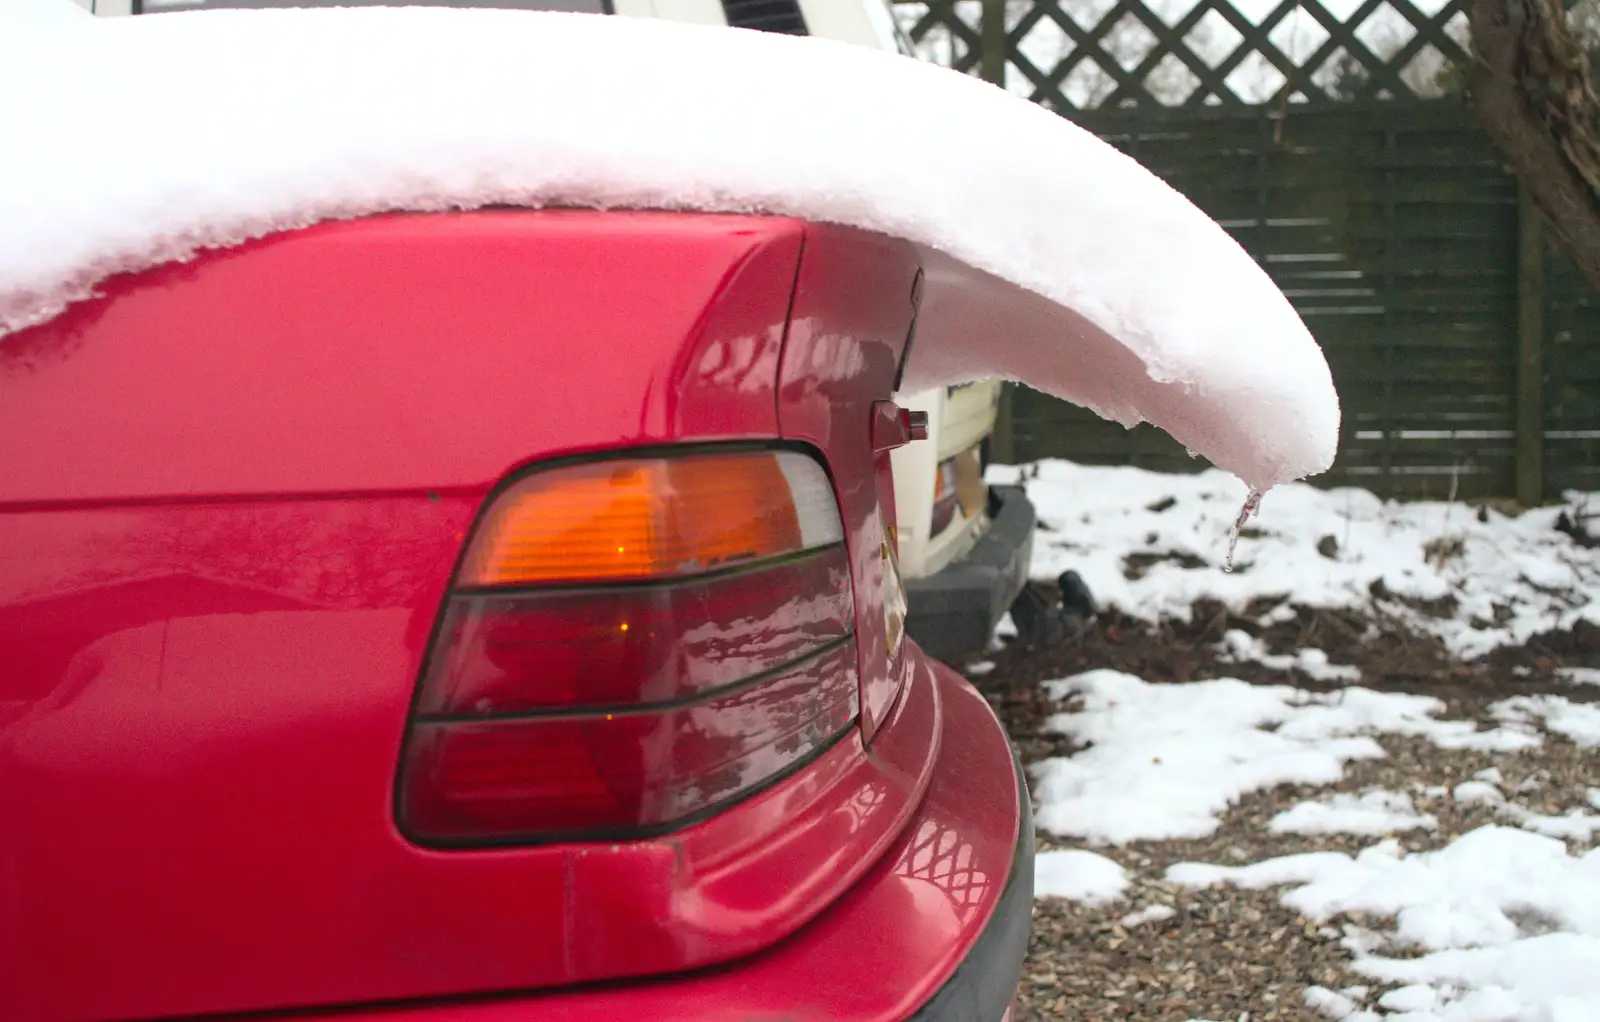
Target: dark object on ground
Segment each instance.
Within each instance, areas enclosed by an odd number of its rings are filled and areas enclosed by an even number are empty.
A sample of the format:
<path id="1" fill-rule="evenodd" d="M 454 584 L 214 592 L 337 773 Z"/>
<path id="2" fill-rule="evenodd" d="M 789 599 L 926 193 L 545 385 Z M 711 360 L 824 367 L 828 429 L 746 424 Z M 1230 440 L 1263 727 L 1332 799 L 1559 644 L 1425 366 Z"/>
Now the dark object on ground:
<path id="1" fill-rule="evenodd" d="M 1556 530 L 1569 536 L 1583 548 L 1593 548 L 1600 545 L 1600 537 L 1590 533 L 1587 528 L 1587 517 L 1580 514 L 1576 516 L 1570 514 L 1563 510 L 1558 516 L 1555 526 Z"/>
<path id="2" fill-rule="evenodd" d="M 929 655 L 948 661 L 961 654 L 986 650 L 998 623 L 1024 586 L 1032 552 L 1035 512 L 1021 487 L 990 487 L 989 506 L 992 525 L 965 558 L 926 578 L 906 581 L 908 604 L 907 632 Z"/>
<path id="3" fill-rule="evenodd" d="M 1078 573 L 1068 570 L 1058 577 L 1058 587 L 1061 593 L 1061 617 L 1070 638 L 1078 638 L 1098 613 L 1092 592 Z"/>
<path id="4" fill-rule="evenodd" d="M 1021 591 L 1009 610 L 1018 632 L 1018 643 L 1023 649 L 1032 650 L 1047 647 L 1059 641 L 1061 626 L 1048 591 L 1041 584 L 1030 582 Z"/>
<path id="5" fill-rule="evenodd" d="M 1079 638 L 1096 614 L 1095 602 L 1088 586 L 1076 572 L 1068 570 L 1059 577 L 1054 587 L 1038 583 L 1029 583 L 1018 596 L 1010 611 L 1018 632 L 1018 642 L 1024 649 L 1033 650 L 1043 649 Z"/>

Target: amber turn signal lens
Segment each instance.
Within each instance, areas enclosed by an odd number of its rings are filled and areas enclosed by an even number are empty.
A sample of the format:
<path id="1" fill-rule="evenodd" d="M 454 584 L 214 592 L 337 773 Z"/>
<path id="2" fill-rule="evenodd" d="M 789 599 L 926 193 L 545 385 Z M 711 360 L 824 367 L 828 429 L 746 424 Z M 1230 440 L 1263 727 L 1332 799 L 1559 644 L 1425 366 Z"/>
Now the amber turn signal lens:
<path id="1" fill-rule="evenodd" d="M 593 462 L 542 471 L 521 480 L 500 496 L 477 531 L 464 563 L 460 585 L 490 587 L 659 579 L 695 574 L 797 552 L 840 541 L 843 533 L 831 486 L 817 462 L 793 451 L 755 451 Z"/>

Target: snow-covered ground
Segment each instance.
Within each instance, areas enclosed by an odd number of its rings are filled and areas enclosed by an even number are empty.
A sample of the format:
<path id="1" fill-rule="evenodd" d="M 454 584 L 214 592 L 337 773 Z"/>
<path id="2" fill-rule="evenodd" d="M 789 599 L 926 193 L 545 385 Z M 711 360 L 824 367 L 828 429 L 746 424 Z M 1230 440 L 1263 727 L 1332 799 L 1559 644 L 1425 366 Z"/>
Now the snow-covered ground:
<path id="1" fill-rule="evenodd" d="M 1307 1010 L 1347 1022 L 1572 1022 L 1600 1017 L 1600 765 L 1558 811 L 1529 804 L 1528 786 L 1510 784 L 1497 766 L 1563 742 L 1581 758 L 1600 746 L 1600 706 L 1579 701 L 1596 673 L 1578 667 L 1560 673 L 1574 697 L 1546 692 L 1492 699 L 1473 710 L 1479 719 L 1455 719 L 1438 698 L 1364 688 L 1338 672 L 1321 680 L 1347 683 L 1323 693 L 1233 680 L 1143 679 L 1107 668 L 1045 683 L 1060 711 L 1046 726 L 1069 737 L 1077 751 L 1032 765 L 1037 823 L 1056 846 L 1041 858 L 1038 894 L 1115 907 L 1135 885 L 1132 868 L 1156 842 L 1205 839 L 1241 799 L 1285 785 L 1328 787 L 1347 779 L 1354 764 L 1385 759 L 1387 742 L 1423 743 L 1492 764 L 1452 787 L 1445 777 L 1414 777 L 1405 791 L 1379 787 L 1301 795 L 1260 821 L 1261 840 L 1294 842 L 1295 854 L 1265 854 L 1255 861 L 1179 862 L 1162 870 L 1159 882 L 1183 888 L 1271 889 L 1283 905 L 1339 941 L 1359 982 L 1337 988 L 1308 983 L 1302 993 Z M 1222 571 L 1228 531 L 1243 489 L 1218 473 L 1178 477 L 1048 462 L 1027 485 L 1046 529 L 1036 536 L 1035 577 L 1077 569 L 1102 601 L 1139 618 L 1186 617 L 1195 599 L 1215 598 L 1240 611 L 1258 597 L 1395 615 L 1438 637 L 1459 656 L 1470 656 L 1582 618 L 1594 621 L 1600 592 L 1600 551 L 1583 549 L 1553 528 L 1556 509 L 1539 509 L 1514 518 L 1457 504 L 1387 504 L 1362 491 L 1285 487 L 1268 495 L 1256 531 L 1240 542 L 1239 571 Z M 1337 669 L 1307 651 L 1272 658 L 1242 631 L 1223 642 L 1219 660 L 1251 660 L 1286 673 Z M 1441 835 L 1441 817 L 1470 807 L 1492 821 Z M 1124 929 L 1170 917 L 1170 906 L 1122 910 Z M 1404 602 L 1454 598 L 1455 608 L 1433 617 Z M 1017 470 L 996 469 L 996 479 L 1017 478 Z M 1238 953 L 1272 955 L 1266 946 Z M 1390 597 L 1372 596 L 1379 581 Z"/>
<path id="2" fill-rule="evenodd" d="M 1372 1000 L 1314 986 L 1305 990 L 1307 1004 L 1346 1022 L 1570 1022 L 1600 1018 L 1600 850 L 1592 847 L 1600 828 L 1600 787 L 1587 788 L 1587 804 L 1550 816 L 1521 805 L 1493 768 L 1452 789 L 1427 785 L 1414 792 L 1335 793 L 1298 802 L 1270 819 L 1274 835 L 1363 835 L 1373 842 L 1360 852 L 1312 851 L 1247 864 L 1182 862 L 1164 871 L 1169 884 L 1276 889 L 1284 904 L 1315 924 L 1340 925 L 1353 970 L 1379 984 Z M 1130 883 L 1116 847 L 1125 843 L 1201 836 L 1216 828 L 1229 805 L 1243 795 L 1282 784 L 1332 784 L 1352 759 L 1384 756 L 1383 736 L 1407 735 L 1492 756 L 1553 740 L 1600 746 L 1600 711 L 1553 696 L 1513 697 L 1491 707 L 1506 723 L 1494 728 L 1439 717 L 1440 704 L 1424 697 L 1348 688 L 1326 696 L 1229 680 L 1159 685 L 1105 670 L 1055 683 L 1068 708 L 1051 725 L 1090 745 L 1085 751 L 1036 764 L 1036 813 L 1043 833 L 1085 840 L 1096 847 L 1042 852 L 1037 894 L 1102 904 L 1119 899 Z M 1438 825 L 1426 806 L 1451 801 L 1493 805 L 1500 822 L 1478 827 L 1433 851 L 1408 852 L 1393 836 Z M 1171 910 L 1152 905 L 1135 918 Z"/>
<path id="3" fill-rule="evenodd" d="M 1514 697 L 1492 704 L 1490 712 L 1514 722 L 1493 728 L 1436 716 L 1442 704 L 1428 697 L 1351 688 L 1330 694 L 1307 693 L 1287 686 L 1254 686 L 1231 679 L 1183 683 L 1150 683 L 1115 671 L 1095 671 L 1053 683 L 1054 694 L 1071 708 L 1048 724 L 1088 747 L 1072 756 L 1048 759 L 1034 766 L 1037 822 L 1048 833 L 1106 844 L 1206 836 L 1218 825 L 1219 815 L 1244 794 L 1284 784 L 1330 784 L 1342 778 L 1346 762 L 1385 756 L 1379 735 L 1421 737 L 1444 749 L 1507 753 L 1538 747 L 1551 735 L 1586 749 L 1600 746 L 1600 708 L 1549 695 Z M 1434 825 L 1403 793 L 1371 792 L 1358 798 L 1342 795 L 1298 805 L 1272 819 L 1271 830 L 1285 833 L 1386 833 Z M 1532 831 L 1580 837 L 1600 819 L 1584 810 L 1557 819 L 1527 813 L 1500 791 L 1498 773 L 1491 770 L 1449 792 L 1458 801 L 1486 801 L 1499 806 L 1506 817 Z M 1600 810 L 1600 786 L 1590 790 L 1589 803 Z"/>
<path id="4" fill-rule="evenodd" d="M 1346 762 L 1385 755 L 1375 736 L 1391 734 L 1425 737 L 1444 748 L 1511 751 L 1539 744 L 1539 731 L 1521 721 L 1485 730 L 1470 721 L 1439 719 L 1440 703 L 1428 697 L 1348 688 L 1329 694 L 1314 694 L 1286 686 L 1259 686 L 1232 679 L 1177 684 L 1148 682 L 1116 671 L 1095 671 L 1051 684 L 1052 694 L 1075 708 L 1050 720 L 1050 726 L 1089 747 L 1074 756 L 1047 760 L 1034 768 L 1038 826 L 1053 834 L 1111 843 L 1206 836 L 1218 825 L 1218 815 L 1242 795 L 1282 784 L 1329 784 L 1342 778 Z M 1324 824 L 1330 817 L 1321 809 L 1303 809 L 1300 815 L 1321 814 Z"/>
<path id="5" fill-rule="evenodd" d="M 1193 863 L 1171 867 L 1168 879 L 1191 886 L 1223 882 L 1244 887 L 1281 887 L 1284 902 L 1316 922 L 1358 912 L 1394 919 L 1392 933 L 1382 933 L 1347 923 L 1344 943 L 1354 956 L 1356 970 L 1386 984 L 1402 984 L 1377 998 L 1378 1011 L 1359 1011 L 1350 997 L 1328 1004 L 1330 1016 L 1349 1020 L 1404 1019 L 1408 1022 L 1492 1022 L 1519 1019 L 1565 1022 L 1600 1018 L 1600 850 L 1576 853 L 1561 841 L 1512 827 L 1490 825 L 1472 831 L 1437 851 L 1407 855 L 1392 839 L 1379 842 L 1355 855 L 1321 852 L 1286 856 L 1239 867 Z"/>
<path id="6" fill-rule="evenodd" d="M 1068 568 L 1081 574 L 1100 603 L 1152 622 L 1163 616 L 1187 619 L 1196 600 L 1212 597 L 1240 614 L 1259 597 L 1279 601 L 1259 619 L 1263 625 L 1293 614 L 1293 606 L 1371 610 L 1438 637 L 1457 657 L 1472 658 L 1547 630 L 1570 628 L 1579 618 L 1600 624 L 1600 548 L 1584 549 L 1553 527 L 1562 507 L 1536 508 L 1515 517 L 1454 502 L 1385 503 L 1368 491 L 1348 488 L 1325 490 L 1299 483 L 1270 491 L 1237 545 L 1233 572 L 1225 571 L 1229 533 L 1247 490 L 1221 471 L 1177 475 L 1048 460 L 1028 469 L 1027 491 L 1039 515 L 1032 574 L 1050 580 Z M 996 465 L 989 474 L 991 482 L 1016 482 L 1023 469 Z M 1233 641 L 1235 658 L 1263 660 L 1243 635 Z M 1314 651 L 1304 650 L 1312 672 L 1339 677 Z M 1593 681 L 1600 672 L 1578 669 L 1570 678 L 1575 682 Z M 1600 510 L 1600 494 L 1589 504 Z"/>

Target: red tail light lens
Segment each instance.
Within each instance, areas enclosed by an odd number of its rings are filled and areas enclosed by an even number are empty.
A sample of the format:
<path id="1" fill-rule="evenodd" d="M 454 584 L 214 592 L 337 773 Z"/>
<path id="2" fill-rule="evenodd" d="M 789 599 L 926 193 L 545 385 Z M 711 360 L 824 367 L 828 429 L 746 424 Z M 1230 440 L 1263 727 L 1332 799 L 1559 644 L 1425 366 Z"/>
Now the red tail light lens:
<path id="1" fill-rule="evenodd" d="M 624 708 L 641 703 L 679 700 L 776 669 L 850 633 L 852 621 L 848 561 L 841 546 L 763 567 L 665 585 L 577 590 L 460 593 L 449 600 L 434 656 L 424 677 L 418 710 L 429 715 L 488 715 L 583 705 Z"/>
<path id="2" fill-rule="evenodd" d="M 627 713 L 420 724 L 413 736 L 412 778 L 422 781 L 408 807 L 410 829 L 446 841 L 629 832 L 635 835 L 690 820 L 783 772 L 829 742 L 855 718 L 856 680 L 854 646 L 847 641 L 769 680 L 675 707 L 658 707 Z"/>
<path id="3" fill-rule="evenodd" d="M 404 831 L 424 843 L 450 845 L 643 836 L 686 824 L 774 781 L 824 749 L 856 718 L 858 702 L 849 566 L 832 488 L 818 463 L 794 451 L 747 451 L 583 464 L 536 473 L 506 489 L 482 517 L 424 670 L 400 778 L 397 812 Z"/>

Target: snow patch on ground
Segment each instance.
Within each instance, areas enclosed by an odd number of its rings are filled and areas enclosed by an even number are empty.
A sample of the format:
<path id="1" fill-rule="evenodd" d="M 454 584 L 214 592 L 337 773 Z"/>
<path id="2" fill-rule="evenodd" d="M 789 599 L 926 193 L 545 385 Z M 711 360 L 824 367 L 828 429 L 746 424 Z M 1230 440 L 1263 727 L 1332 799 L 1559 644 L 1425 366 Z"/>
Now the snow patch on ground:
<path id="1" fill-rule="evenodd" d="M 490 9 L 392 8 L 194 11 L 139 18 L 67 18 L 68 0 L 3 0 L 21 11 L 0 37 L 0 280 L 0 334 L 46 321 L 105 279 L 287 229 L 392 210 L 449 211 L 503 204 L 771 213 L 859 227 L 916 244 L 926 268 L 918 335 L 904 378 L 910 390 L 994 375 L 1023 380 L 1129 426 L 1148 419 L 1259 490 L 1325 469 L 1333 460 L 1339 431 L 1338 399 L 1322 352 L 1280 289 L 1228 233 L 1155 175 L 1064 117 L 971 76 L 885 52 L 815 39 L 637 18 Z M 157 102 L 133 103 L 107 118 L 104 103 L 134 83 Z"/>
<path id="2" fill-rule="evenodd" d="M 1307 1006 L 1334 1020 L 1344 1020 L 1359 1009 L 1359 1002 L 1346 994 L 1320 986 L 1306 987 L 1303 993 L 1304 1000 Z"/>
<path id="3" fill-rule="evenodd" d="M 1433 830 L 1438 820 L 1431 814 L 1417 812 L 1409 796 L 1399 792 L 1376 790 L 1358 795 L 1336 793 L 1323 800 L 1300 803 L 1275 815 L 1268 825 L 1273 833 L 1314 834 L 1345 834 L 1375 836 L 1416 829 Z"/>
<path id="4" fill-rule="evenodd" d="M 1312 647 L 1301 648 L 1294 654 L 1271 655 L 1260 640 L 1239 629 L 1231 629 L 1224 634 L 1222 659 L 1232 663 L 1253 662 L 1278 671 L 1299 671 L 1315 681 L 1345 683 L 1360 681 L 1360 669 L 1352 665 L 1331 664 L 1325 651 Z"/>
<path id="5" fill-rule="evenodd" d="M 1527 830 L 1561 840 L 1582 843 L 1592 843 L 1600 832 L 1600 816 L 1578 809 L 1573 809 L 1560 816 L 1540 814 L 1515 804 L 1506 804 L 1502 810 L 1502 815 Z"/>
<path id="6" fill-rule="evenodd" d="M 1170 906 L 1159 904 L 1153 904 L 1122 917 L 1119 921 L 1119 925 L 1125 928 L 1132 928 L 1154 922 L 1161 922 L 1173 918 L 1176 914 L 1176 910 Z"/>
<path id="7" fill-rule="evenodd" d="M 1446 747 L 1498 750 L 1536 746 L 1540 738 L 1518 724 L 1481 732 L 1472 722 L 1437 719 L 1443 704 L 1432 698 L 1351 688 L 1322 695 L 1284 686 L 1257 686 L 1231 679 L 1169 685 L 1152 684 L 1122 672 L 1099 670 L 1049 684 L 1052 697 L 1079 704 L 1049 720 L 1050 727 L 1089 747 L 1073 755 L 1043 760 L 1034 767 L 1037 824 L 1052 834 L 1110 843 L 1147 839 L 1198 838 L 1214 832 L 1221 814 L 1243 794 L 1287 783 L 1330 784 L 1342 778 L 1345 762 L 1384 756 L 1372 735 L 1399 734 L 1426 738 Z"/>
<path id="8" fill-rule="evenodd" d="M 1453 789 L 1452 796 L 1455 801 L 1466 804 L 1479 803 L 1497 805 L 1504 802 L 1504 796 L 1494 784 L 1480 779 L 1461 783 Z"/>
<path id="9" fill-rule="evenodd" d="M 1600 686 L 1600 668 L 1580 667 L 1566 667 L 1556 669 L 1557 676 L 1570 683 L 1580 685 L 1595 685 Z"/>
<path id="10" fill-rule="evenodd" d="M 1390 840 L 1351 856 L 1331 851 L 1292 855 L 1238 867 L 1190 863 L 1175 865 L 1166 873 L 1170 881 L 1195 886 L 1226 883 L 1252 889 L 1284 886 L 1283 903 L 1316 921 L 1348 913 L 1365 913 L 1395 918 L 1395 931 L 1387 943 L 1396 950 L 1414 946 L 1425 953 L 1413 958 L 1387 955 L 1372 945 L 1357 952 L 1355 968 L 1385 983 L 1406 984 L 1382 996 L 1378 1004 L 1389 1011 L 1427 1013 L 1420 1017 L 1445 1022 L 1499 1019 L 1590 1020 L 1600 1008 L 1600 850 L 1574 856 L 1560 841 L 1514 829 L 1488 825 L 1462 836 L 1436 852 L 1408 854 Z"/>
<path id="11" fill-rule="evenodd" d="M 1186 476 L 1048 460 L 1029 467 L 1025 484 L 1043 527 L 1035 536 L 1032 576 L 1051 580 L 1068 568 L 1080 573 L 1100 603 L 1144 620 L 1187 619 L 1196 600 L 1217 599 L 1241 615 L 1252 601 L 1263 598 L 1278 605 L 1261 618 L 1262 625 L 1294 617 L 1289 603 L 1312 608 L 1377 610 L 1439 639 L 1455 654 L 1467 660 L 1549 629 L 1568 628 L 1581 618 L 1600 623 L 1600 548 L 1585 549 L 1554 528 L 1561 507 L 1536 508 L 1514 517 L 1457 503 L 1383 501 L 1365 490 L 1288 485 L 1267 493 L 1258 516 L 1240 540 L 1235 572 L 1223 571 L 1228 534 L 1246 490 L 1238 481 L 1214 470 Z M 989 470 L 992 482 L 1018 482 L 1023 470 L 1000 465 Z"/>
<path id="12" fill-rule="evenodd" d="M 1500 817 L 1527 830 L 1557 839 L 1581 843 L 1592 843 L 1600 833 L 1600 816 L 1581 808 L 1574 808 L 1559 816 L 1537 813 L 1519 804 L 1509 801 L 1500 788 L 1505 782 L 1496 768 L 1478 772 L 1475 780 L 1458 785 L 1453 794 L 1454 800 L 1464 803 L 1479 803 L 1497 807 Z M 1594 788 L 1587 793 L 1590 805 L 1600 808 Z"/>
<path id="13" fill-rule="evenodd" d="M 1491 713 L 1499 720 L 1523 724 L 1537 722 L 1550 731 L 1562 735 L 1581 748 L 1600 748 L 1600 705 L 1574 703 L 1560 696 L 1550 695 L 1515 696 L 1490 706 Z"/>
<path id="14" fill-rule="evenodd" d="M 1038 853 L 1035 860 L 1035 897 L 1058 897 L 1093 905 L 1104 904 L 1121 898 L 1128 884 L 1127 872 L 1119 864 L 1104 856 L 1086 850 L 1056 850 Z"/>

